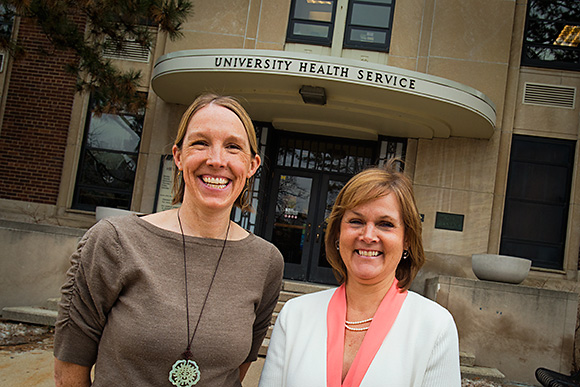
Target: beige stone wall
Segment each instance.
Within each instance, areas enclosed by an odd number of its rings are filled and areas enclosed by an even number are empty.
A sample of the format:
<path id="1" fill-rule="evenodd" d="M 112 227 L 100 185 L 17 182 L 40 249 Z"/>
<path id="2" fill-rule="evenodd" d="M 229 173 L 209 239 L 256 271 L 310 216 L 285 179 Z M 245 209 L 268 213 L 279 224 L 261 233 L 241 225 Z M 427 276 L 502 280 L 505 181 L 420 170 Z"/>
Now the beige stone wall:
<path id="1" fill-rule="evenodd" d="M 239 1 L 213 0 L 214 1 L 195 2 L 192 15 L 183 26 L 183 38 L 167 42 L 164 51 L 166 53 L 182 50 L 195 49 L 237 48 L 252 49 L 265 49 L 282 50 L 285 41 L 287 21 L 289 12 L 290 1 L 286 0 L 253 1 L 247 0 Z M 274 23 L 273 20 L 280 21 Z"/>
<path id="2" fill-rule="evenodd" d="M 516 100 L 516 108 L 514 125 L 513 129 L 514 133 L 547 137 L 552 137 L 575 140 L 578 139 L 580 127 L 580 105 L 577 101 L 575 109 L 551 107 L 536 105 L 524 104 L 523 99 L 524 89 L 526 82 L 549 85 L 574 87 L 580 91 L 580 74 L 576 72 L 551 70 L 543 70 L 531 68 L 521 68 Z M 577 95 L 577 100 L 580 99 Z"/>
<path id="3" fill-rule="evenodd" d="M 442 276 L 428 281 L 427 288 L 427 295 L 448 309 L 454 317 L 458 329 L 460 350 L 474 356 L 476 365 L 497 368 L 506 376 L 506 380 L 535 384 L 534 372 L 539 367 L 545 367 L 568 375 L 573 368 L 574 342 L 578 296 L 577 292 L 548 290 L 540 288 Z"/>
<path id="4" fill-rule="evenodd" d="M 136 179 L 133 208 L 137 208 L 143 212 L 153 212 L 156 198 L 156 190 L 158 182 L 161 159 L 163 155 L 170 155 L 173 144 L 181 116 L 188 107 L 174 104 L 168 104 L 157 97 L 150 99 L 149 113 L 146 117 Z"/>
<path id="5" fill-rule="evenodd" d="M 455 138 L 449 139 L 419 140 L 414 185 L 419 211 L 424 214 L 423 233 L 424 247 L 428 252 L 470 256 L 471 254 L 487 252 L 489 230 L 491 222 L 497 151 L 497 135 L 489 140 L 459 139 Z M 464 227 L 463 232 L 435 229 L 435 221 L 436 211 L 464 215 Z"/>
<path id="6" fill-rule="evenodd" d="M 0 264 L 2 268 L 0 272 L 0 311 L 3 307 L 10 306 L 37 305 L 42 307 L 48 299 L 60 296 L 60 289 L 66 278 L 66 272 L 70 265 L 69 260 L 85 230 L 53 226 L 14 222 L 0 220 Z"/>

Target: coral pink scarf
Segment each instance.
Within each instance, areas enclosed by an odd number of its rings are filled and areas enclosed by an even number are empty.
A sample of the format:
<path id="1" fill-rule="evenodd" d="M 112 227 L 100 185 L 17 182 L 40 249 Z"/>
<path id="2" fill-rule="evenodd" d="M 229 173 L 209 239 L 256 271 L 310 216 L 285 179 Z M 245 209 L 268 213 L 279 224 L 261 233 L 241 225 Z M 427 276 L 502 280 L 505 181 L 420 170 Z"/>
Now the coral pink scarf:
<path id="1" fill-rule="evenodd" d="M 345 336 L 346 304 L 346 293 L 344 284 L 337 289 L 331 299 L 328 307 L 327 316 L 327 387 L 358 387 L 363 379 L 371 363 L 391 328 L 398 314 L 407 295 L 407 291 L 399 292 L 396 278 L 391 287 L 383 299 L 367 332 L 343 383 L 341 383 L 342 375 Z"/>

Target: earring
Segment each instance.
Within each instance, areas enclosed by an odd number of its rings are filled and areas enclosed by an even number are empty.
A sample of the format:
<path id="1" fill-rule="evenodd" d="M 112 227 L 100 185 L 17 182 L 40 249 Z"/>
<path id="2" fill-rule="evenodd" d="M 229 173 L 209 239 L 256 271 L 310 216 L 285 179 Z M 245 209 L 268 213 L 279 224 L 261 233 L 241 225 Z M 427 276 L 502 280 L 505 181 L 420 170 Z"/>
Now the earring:
<path id="1" fill-rule="evenodd" d="M 402 259 L 407 259 L 409 257 L 409 253 L 408 250 L 404 250 L 402 255 Z"/>
<path id="2" fill-rule="evenodd" d="M 337 250 L 340 250 L 339 244 L 339 240 L 336 240 L 335 245 Z"/>

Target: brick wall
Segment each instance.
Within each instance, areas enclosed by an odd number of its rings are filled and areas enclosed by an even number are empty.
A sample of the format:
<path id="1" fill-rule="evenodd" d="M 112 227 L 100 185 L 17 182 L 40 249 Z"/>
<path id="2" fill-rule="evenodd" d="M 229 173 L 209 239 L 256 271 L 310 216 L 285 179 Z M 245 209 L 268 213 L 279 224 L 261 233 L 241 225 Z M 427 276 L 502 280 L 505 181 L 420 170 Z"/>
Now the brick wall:
<path id="1" fill-rule="evenodd" d="M 0 136 L 0 198 L 56 205 L 59 189 L 73 101 L 75 94 L 75 78 L 64 71 L 65 63 L 76 60 L 73 54 L 55 50 L 50 44 L 37 25 L 28 19 L 21 19 L 18 35 L 19 43 L 25 47 L 27 54 L 24 58 L 14 63 L 10 77 L 5 110 Z"/>

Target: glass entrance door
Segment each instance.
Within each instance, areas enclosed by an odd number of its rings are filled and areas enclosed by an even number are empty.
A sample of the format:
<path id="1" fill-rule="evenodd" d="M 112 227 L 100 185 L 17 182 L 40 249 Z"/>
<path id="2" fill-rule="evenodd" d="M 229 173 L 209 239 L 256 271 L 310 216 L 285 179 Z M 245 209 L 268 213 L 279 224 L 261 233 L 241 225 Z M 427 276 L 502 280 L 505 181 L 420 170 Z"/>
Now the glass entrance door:
<path id="1" fill-rule="evenodd" d="M 262 236 L 274 243 L 281 251 L 285 260 L 285 278 L 332 284 L 336 282 L 326 258 L 324 243 L 326 220 L 329 215 L 337 195 L 348 179 L 368 166 L 373 165 L 394 156 L 403 158 L 406 140 L 390 138 L 376 142 L 309 135 L 282 131 L 274 131 L 274 151 L 271 156 L 272 163 L 272 172 L 267 182 L 268 189 L 265 227 Z"/>
<path id="2" fill-rule="evenodd" d="M 329 217 L 334 203 L 338 194 L 348 180 L 348 177 L 324 175 L 322 174 L 320 195 L 318 201 L 317 212 L 319 216 L 316 223 L 316 227 L 314 236 L 315 242 L 312 247 L 308 279 L 313 282 L 319 282 L 329 284 L 337 284 L 330 265 L 326 259 L 325 244 L 324 242 L 328 216 Z"/>
<path id="3" fill-rule="evenodd" d="M 281 250 L 285 260 L 285 277 L 292 279 L 326 283 L 336 283 L 331 268 L 326 260 L 324 245 L 324 235 L 326 228 L 326 219 L 329 215 L 337 195 L 349 177 L 331 176 L 327 174 L 292 171 L 275 172 L 272 194 L 272 207 L 269 213 L 274 215 L 269 217 L 267 228 L 271 234 L 266 236 Z"/>
<path id="4" fill-rule="evenodd" d="M 302 175 L 277 173 L 275 177 L 274 191 L 272 197 L 277 198 L 272 201 L 275 208 L 269 212 L 274 215 L 269 217 L 267 228 L 272 234 L 267 236 L 278 248 L 284 256 L 285 264 L 285 277 L 302 280 L 306 279 L 306 268 L 304 264 L 304 257 L 310 249 L 313 218 L 314 212 L 312 208 L 312 203 L 314 175 Z"/>

